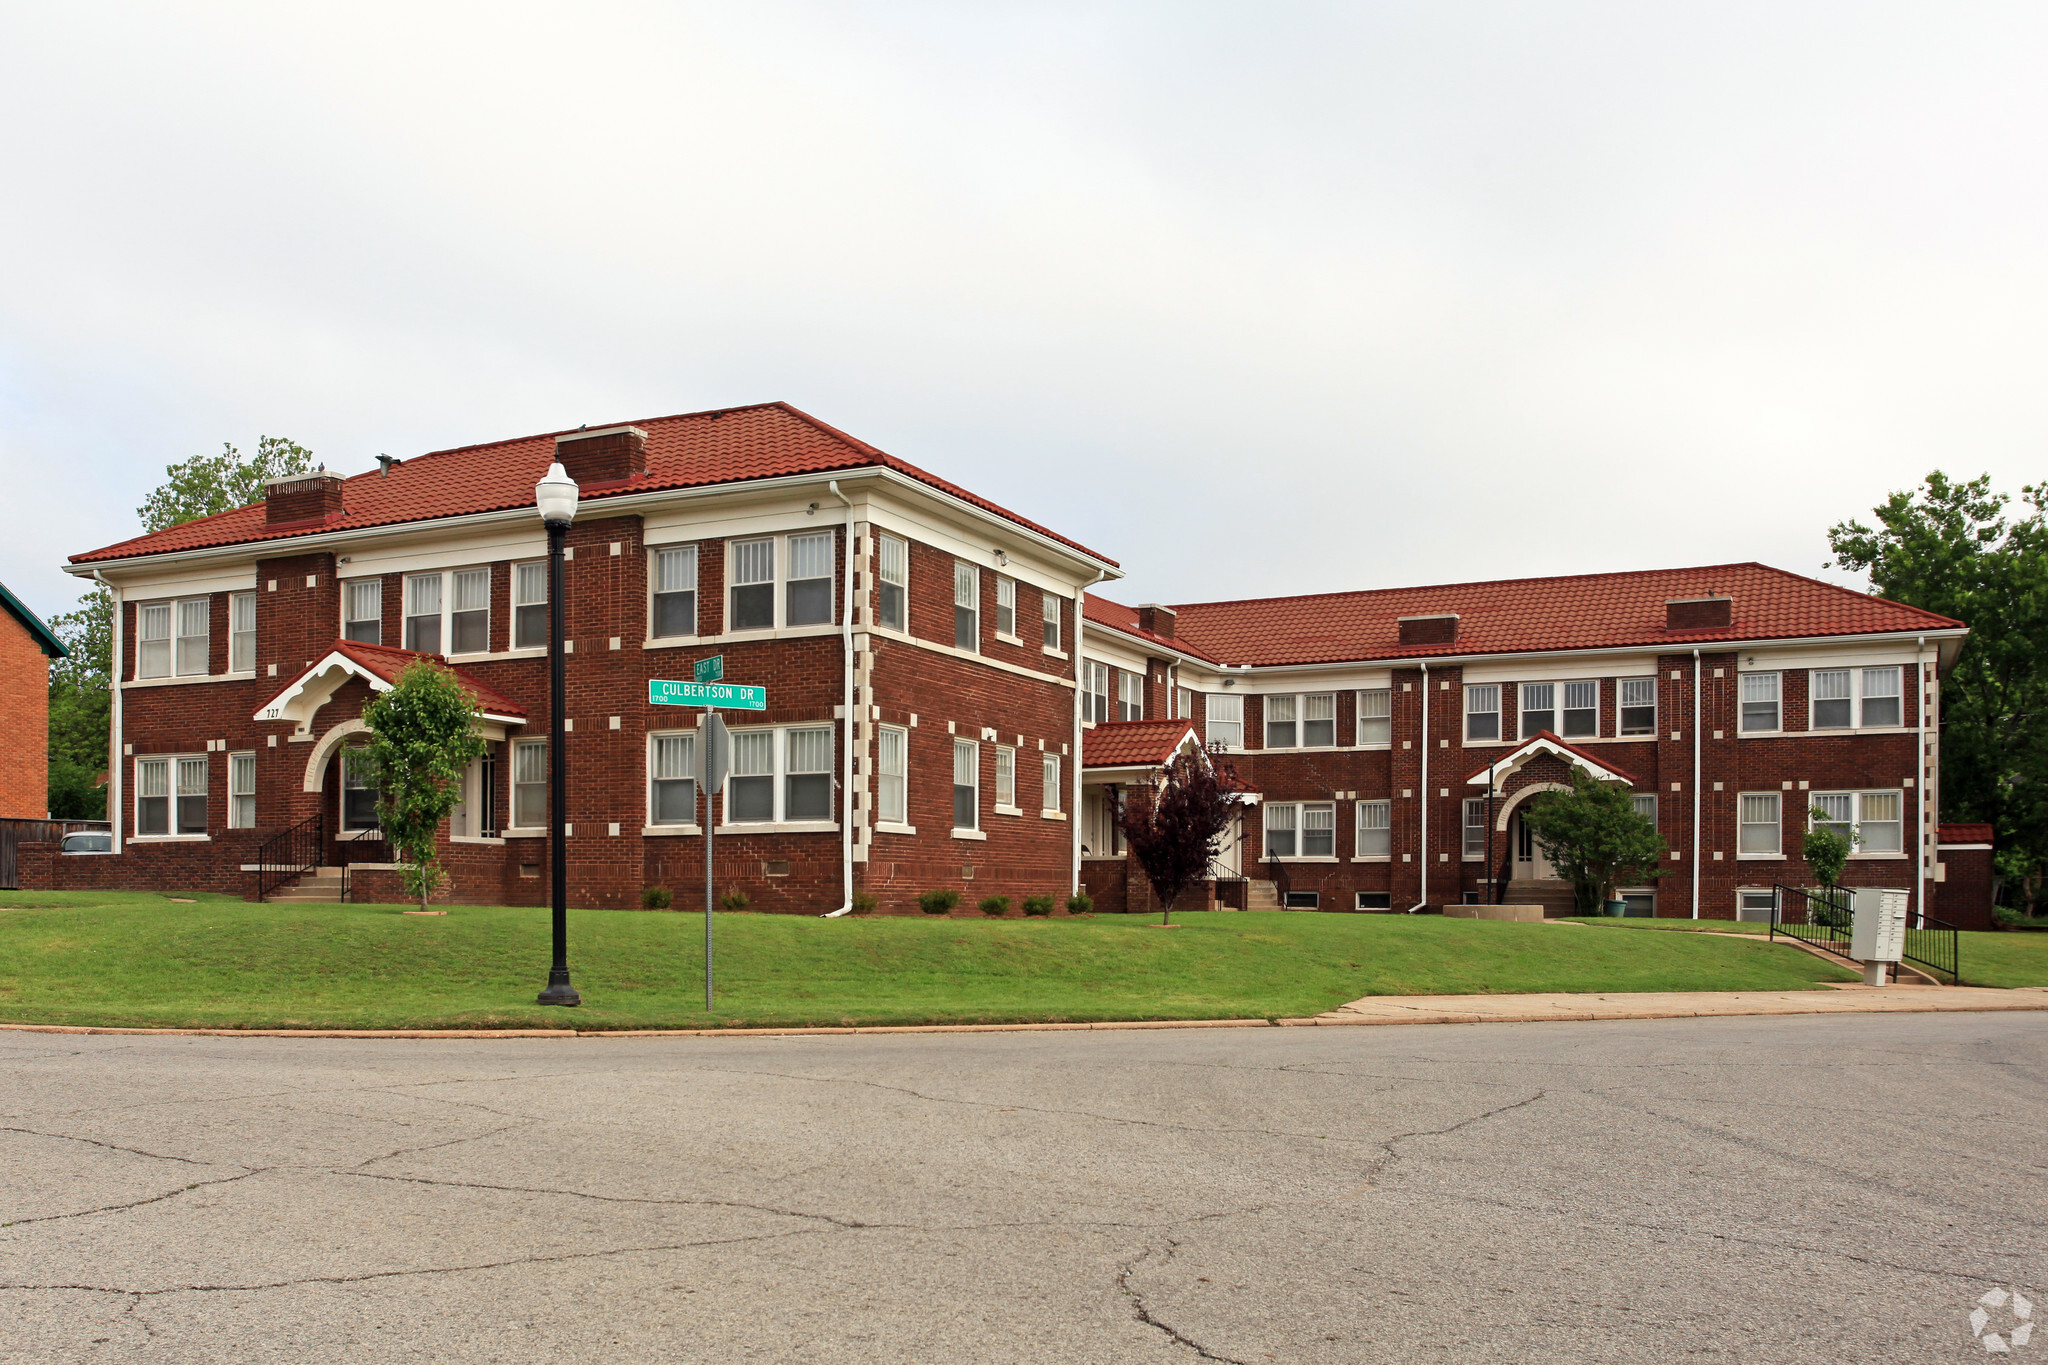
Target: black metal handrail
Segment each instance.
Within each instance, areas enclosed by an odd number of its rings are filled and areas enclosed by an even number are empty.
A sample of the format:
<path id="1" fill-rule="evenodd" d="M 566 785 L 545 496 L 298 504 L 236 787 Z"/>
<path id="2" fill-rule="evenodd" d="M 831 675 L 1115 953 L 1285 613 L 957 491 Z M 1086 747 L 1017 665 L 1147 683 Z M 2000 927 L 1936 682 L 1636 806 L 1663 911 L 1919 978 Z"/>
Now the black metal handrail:
<path id="1" fill-rule="evenodd" d="M 324 813 L 316 813 L 306 819 L 272 836 L 260 845 L 257 854 L 259 903 L 291 881 L 319 867 L 324 853 Z"/>
<path id="2" fill-rule="evenodd" d="M 1242 911 L 1248 907 L 1248 879 L 1241 876 L 1233 876 L 1220 873 L 1213 878 L 1215 889 L 1215 901 L 1217 906 Z"/>
<path id="3" fill-rule="evenodd" d="M 1848 959 L 1853 916 L 1851 894 L 1846 888 L 1836 887 L 1819 888 L 1819 895 L 1780 884 L 1775 886 L 1769 937 L 1774 939 L 1781 934 Z"/>
<path id="4" fill-rule="evenodd" d="M 1960 935 L 1959 927 L 1929 915 L 1919 915 L 1917 927 L 1910 919 L 1905 933 L 1904 958 L 1934 971 L 1947 973 L 1951 984 L 1960 985 L 1959 958 Z"/>

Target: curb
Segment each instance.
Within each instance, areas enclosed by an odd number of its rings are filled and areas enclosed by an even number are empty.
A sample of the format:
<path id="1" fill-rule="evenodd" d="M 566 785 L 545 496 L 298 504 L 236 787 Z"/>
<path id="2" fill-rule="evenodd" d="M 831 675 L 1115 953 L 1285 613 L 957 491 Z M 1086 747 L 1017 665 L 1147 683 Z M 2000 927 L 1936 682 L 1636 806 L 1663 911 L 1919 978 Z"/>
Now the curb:
<path id="1" fill-rule="evenodd" d="M 76 1035 L 130 1035 L 245 1038 L 472 1040 L 527 1038 L 643 1038 L 837 1036 L 868 1034 L 909 1034 L 1271 1027 L 1283 1023 L 1314 1023 L 1314 1019 L 1278 1020 L 1252 1019 L 966 1024 L 875 1026 L 747 1027 L 663 1030 L 542 1030 L 538 1029 L 468 1030 L 306 1030 L 206 1028 L 167 1028 L 0 1023 L 0 1031 Z"/>

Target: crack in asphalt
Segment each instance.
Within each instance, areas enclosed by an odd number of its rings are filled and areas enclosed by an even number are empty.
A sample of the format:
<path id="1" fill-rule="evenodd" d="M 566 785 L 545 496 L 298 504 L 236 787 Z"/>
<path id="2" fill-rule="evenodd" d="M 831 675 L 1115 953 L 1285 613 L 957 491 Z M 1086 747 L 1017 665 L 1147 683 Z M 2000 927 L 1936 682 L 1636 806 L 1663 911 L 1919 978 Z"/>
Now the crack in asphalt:
<path id="1" fill-rule="evenodd" d="M 55 1221 L 60 1221 L 131 1210 L 177 1198 L 194 1190 L 237 1182 L 262 1173 L 268 1168 L 245 1169 L 241 1174 L 218 1179 L 198 1182 L 167 1192 L 137 1200 L 80 1211 L 36 1216 L 0 1222 L 0 1228 L 10 1228 Z"/>
<path id="2" fill-rule="evenodd" d="M 0 1131 L 41 1137 L 56 1140 L 72 1141 L 156 1159 L 205 1166 L 217 1166 L 225 1163 L 175 1156 L 76 1135 L 57 1133 L 12 1126 L 0 1126 Z"/>
<path id="3" fill-rule="evenodd" d="M 1141 1293 L 1132 1286 L 1130 1281 L 1138 1266 L 1151 1256 L 1154 1249 L 1149 1246 L 1121 1267 L 1115 1281 L 1119 1288 L 1130 1300 L 1133 1316 L 1136 1321 L 1161 1332 L 1174 1342 L 1191 1350 L 1201 1359 L 1223 1362 L 1227 1365 L 1247 1365 L 1247 1362 L 1213 1352 L 1153 1314 Z M 1171 1260 L 1180 1243 L 1168 1238 L 1161 1263 Z"/>
<path id="4" fill-rule="evenodd" d="M 1384 1154 L 1367 1168 L 1367 1178 L 1363 1184 L 1341 1197 L 1350 1198 L 1374 1187 L 1377 1180 L 1394 1161 L 1401 1158 L 1395 1146 L 1406 1140 L 1429 1136 L 1440 1136 L 1453 1133 L 1486 1119 L 1530 1105 L 1546 1097 L 1551 1092 L 1540 1089 L 1536 1094 L 1473 1115 L 1443 1128 L 1411 1131 L 1392 1135 L 1380 1142 Z"/>

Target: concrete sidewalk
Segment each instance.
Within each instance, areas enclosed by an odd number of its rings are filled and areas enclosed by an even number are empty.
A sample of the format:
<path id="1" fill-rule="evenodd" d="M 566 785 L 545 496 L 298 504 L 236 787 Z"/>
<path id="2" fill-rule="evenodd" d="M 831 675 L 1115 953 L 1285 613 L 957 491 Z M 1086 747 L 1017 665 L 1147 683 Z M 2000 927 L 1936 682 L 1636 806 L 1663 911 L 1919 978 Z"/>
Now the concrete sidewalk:
<path id="1" fill-rule="evenodd" d="M 1419 996 L 1370 996 L 1309 1019 L 1277 1021 L 1284 1025 L 1373 1025 L 1441 1023 L 1566 1021 L 1774 1015 L 2048 1010 L 2048 987 L 2006 989 L 1904 985 L 1869 987 L 1858 983 L 1830 989 L 1762 992 L 1705 992 Z"/>

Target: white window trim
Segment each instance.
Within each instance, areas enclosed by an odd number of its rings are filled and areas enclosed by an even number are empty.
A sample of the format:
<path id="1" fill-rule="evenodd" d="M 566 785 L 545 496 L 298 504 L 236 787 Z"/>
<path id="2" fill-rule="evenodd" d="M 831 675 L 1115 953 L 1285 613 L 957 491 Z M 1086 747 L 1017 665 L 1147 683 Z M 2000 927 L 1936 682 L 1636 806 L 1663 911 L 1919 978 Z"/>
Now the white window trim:
<path id="1" fill-rule="evenodd" d="M 1354 817 L 1353 821 L 1354 851 L 1351 861 L 1369 863 L 1388 863 L 1392 861 L 1391 843 L 1392 839 L 1392 801 L 1388 799 L 1354 800 Z M 1364 854 L 1356 852 L 1360 845 L 1360 834 L 1364 827 L 1362 823 L 1363 808 L 1372 805 L 1385 805 L 1388 809 L 1389 822 L 1387 828 L 1389 839 L 1389 852 L 1385 854 Z"/>
<path id="2" fill-rule="evenodd" d="M 980 742 L 955 736 L 948 751 L 949 763 L 949 777 L 947 788 L 949 821 L 953 820 L 954 802 L 957 798 L 956 788 L 962 785 L 957 779 L 959 754 L 963 747 L 971 747 L 974 755 L 972 764 L 974 803 L 977 824 L 973 826 L 960 826 L 956 823 L 951 824 L 953 837 L 986 838 L 986 832 L 979 827 L 980 804 L 983 792 L 982 776 L 980 771 L 981 747 Z"/>
<path id="3" fill-rule="evenodd" d="M 1068 657 L 1064 647 L 1065 640 L 1062 599 L 1048 590 L 1041 590 L 1042 599 L 1041 610 L 1041 653 L 1063 659 Z M 1044 643 L 1043 630 L 1046 625 L 1052 626 L 1055 639 L 1051 644 Z M 1047 606 L 1052 609 L 1049 615 L 1046 610 Z"/>
<path id="4" fill-rule="evenodd" d="M 1338 691 L 1324 692 L 1276 693 L 1261 694 L 1261 752 L 1290 752 L 1305 751 L 1326 752 L 1351 746 L 1342 746 L 1337 741 L 1336 699 Z M 1297 743 L 1290 746 L 1272 746 L 1266 743 L 1269 738 L 1269 725 L 1268 708 L 1273 697 L 1285 698 L 1292 697 L 1295 704 L 1295 730 Z M 1307 721 L 1306 714 L 1306 700 L 1312 696 L 1328 696 L 1331 700 L 1332 743 L 1328 745 L 1311 745 L 1300 742 L 1305 738 Z M 1376 747 L 1391 748 L 1391 744 Z"/>
<path id="5" fill-rule="evenodd" d="M 1734 719 L 1738 738 L 1776 737 L 1788 733 L 1783 729 L 1785 708 L 1783 670 L 1766 670 L 1748 671 L 1738 672 L 1736 690 Z M 1744 713 L 1746 702 L 1743 693 L 1747 678 L 1769 676 L 1777 678 L 1778 688 L 1776 701 L 1778 716 L 1778 724 L 1770 729 L 1748 729 L 1744 724 Z"/>
<path id="6" fill-rule="evenodd" d="M 1745 791 L 1736 793 L 1735 824 L 1736 861 L 1784 861 L 1786 856 L 1783 844 L 1784 805 L 1781 791 Z M 1769 797 L 1775 802 L 1778 815 L 1774 826 L 1777 832 L 1777 847 L 1770 851 L 1745 852 L 1741 848 L 1741 835 L 1746 822 L 1742 820 L 1742 802 L 1749 797 Z"/>
<path id="7" fill-rule="evenodd" d="M 339 580 L 339 609 L 340 621 L 337 633 L 339 638 L 349 640 L 348 629 L 352 619 L 349 615 L 351 591 L 353 585 L 365 583 L 376 583 L 378 590 L 377 615 L 375 619 L 378 625 L 379 636 L 377 644 L 383 646 L 383 576 L 379 574 L 367 574 Z M 359 618 L 367 622 L 372 618 Z"/>
<path id="8" fill-rule="evenodd" d="M 911 542 L 905 537 L 878 531 L 875 564 L 875 595 L 872 626 L 887 633 L 909 636 L 912 614 L 910 610 Z M 903 605 L 903 621 L 897 625 L 887 624 L 882 617 L 882 592 L 886 559 L 885 545 L 891 542 L 902 545 L 902 583 L 893 585 L 901 589 Z"/>
<path id="9" fill-rule="evenodd" d="M 153 599 L 137 604 L 136 647 L 134 670 L 136 681 L 199 681 L 214 677 L 223 678 L 237 676 L 232 673 L 210 674 L 211 640 L 211 595 L 193 595 L 180 598 Z M 181 638 L 199 638 L 179 636 L 179 628 L 183 605 L 192 602 L 205 603 L 207 628 L 202 656 L 205 665 L 197 672 L 181 672 L 178 668 L 178 646 Z M 162 642 L 166 647 L 166 672 L 161 674 L 145 674 L 141 672 L 143 653 L 142 622 L 144 614 L 150 607 L 164 606 L 168 608 L 169 634 Z"/>
<path id="10" fill-rule="evenodd" d="M 1309 855 L 1298 853 L 1291 855 L 1271 855 L 1265 844 L 1269 815 L 1262 817 L 1260 857 L 1255 861 L 1297 863 L 1338 863 L 1342 859 L 1335 853 L 1336 841 L 1335 801 L 1265 802 L 1265 810 L 1269 812 L 1276 808 L 1292 809 L 1295 813 L 1296 850 L 1304 846 L 1305 824 L 1304 813 L 1310 807 L 1329 807 L 1331 812 L 1332 853 L 1327 855 Z"/>
<path id="11" fill-rule="evenodd" d="M 796 833 L 836 831 L 840 828 L 838 818 L 819 820 L 790 820 L 786 815 L 788 769 L 787 764 L 788 734 L 796 730 L 826 730 L 832 733 L 835 765 L 839 740 L 837 727 L 829 723 L 804 722 L 783 725 L 733 727 L 731 733 L 736 737 L 741 734 L 767 732 L 774 736 L 771 744 L 772 820 L 732 822 L 728 816 L 732 776 L 728 776 L 727 786 L 719 799 L 718 831 Z M 838 773 L 836 767 L 829 767 L 823 775 L 833 778 L 836 797 Z M 836 800 L 831 803 L 836 812 L 838 805 Z"/>
<path id="12" fill-rule="evenodd" d="M 1014 746 L 994 745 L 994 756 L 993 809 L 996 814 L 1020 816 L 1025 812 L 1017 805 L 1017 750 Z M 1001 801 L 1001 774 L 1005 755 L 1007 755 L 1010 769 L 1010 791 L 1011 799 L 1007 804 Z"/>
<path id="13" fill-rule="evenodd" d="M 1807 731 L 1818 736 L 1836 736 L 1870 734 L 1897 734 L 1910 729 L 1906 686 L 1910 667 L 1896 664 L 1845 664 L 1831 667 L 1816 667 L 1807 670 Z M 1866 671 L 1887 668 L 1898 674 L 1900 719 L 1895 725 L 1867 726 L 1862 723 L 1865 703 L 1864 676 Z M 1850 694 L 1848 698 L 1854 723 L 1847 727 L 1819 727 L 1814 723 L 1818 701 L 1814 675 L 1821 672 L 1847 672 L 1850 676 Z M 1781 717 L 1782 713 L 1782 684 L 1781 680 Z"/>
<path id="14" fill-rule="evenodd" d="M 518 641 L 519 611 L 522 606 L 542 606 L 544 618 L 551 619 L 551 610 L 547 594 L 553 592 L 548 559 L 534 560 L 512 561 L 509 567 L 508 599 L 510 618 L 508 622 L 508 643 L 512 654 L 545 653 L 549 642 L 544 638 L 539 645 L 520 645 Z M 541 565 L 544 594 L 539 603 L 522 603 L 518 600 L 519 582 L 519 570 L 523 565 Z M 545 637 L 549 628 L 544 624 L 542 632 Z"/>
<path id="15" fill-rule="evenodd" d="M 1637 741 L 1651 741 L 1656 739 L 1661 721 L 1661 703 L 1660 692 L 1655 675 L 1635 674 L 1615 679 L 1614 738 Z M 1653 713 L 1649 730 L 1641 733 L 1624 733 L 1622 726 L 1622 687 L 1625 682 L 1648 681 L 1651 685 L 1651 708 Z"/>
<path id="16" fill-rule="evenodd" d="M 906 726 L 879 726 L 878 730 L 874 765 L 874 807 L 877 817 L 877 828 L 893 832 L 914 832 L 914 828 L 908 824 L 910 787 L 910 732 Z M 882 765 L 882 738 L 885 734 L 900 736 L 904 770 L 899 774 L 891 774 L 884 771 Z M 883 780 L 899 780 L 902 785 L 902 819 L 890 819 L 882 814 Z"/>
<path id="17" fill-rule="evenodd" d="M 702 614 L 702 548 L 699 542 L 645 546 L 646 562 L 645 647 L 672 647 L 696 643 L 700 638 Z M 695 580 L 697 585 L 693 590 L 693 607 L 691 629 L 687 634 L 663 636 L 655 634 L 659 555 L 679 550 L 689 550 L 695 561 Z"/>
<path id="18" fill-rule="evenodd" d="M 541 745 L 545 751 L 548 741 L 543 739 L 515 739 L 507 746 L 505 779 L 507 804 L 505 825 L 501 829 L 501 837 L 531 837 L 547 833 L 547 825 L 525 826 L 516 824 L 517 814 L 517 789 L 521 785 L 517 779 L 518 749 L 524 745 Z M 551 786 L 550 776 L 544 776 L 541 784 L 545 788 Z"/>
<path id="19" fill-rule="evenodd" d="M 228 595 L 229 618 L 228 627 L 229 650 L 228 655 L 228 676 L 252 679 L 256 675 L 258 667 L 256 656 L 258 635 L 254 619 L 259 609 L 257 605 L 258 594 L 253 590 L 245 592 L 235 592 Z M 235 614 L 236 604 L 245 599 L 251 603 L 252 626 L 248 632 L 240 632 L 235 629 Z M 249 661 L 246 667 L 237 667 L 235 661 L 235 643 L 238 635 L 248 635 L 249 645 Z"/>
<path id="20" fill-rule="evenodd" d="M 949 620 L 949 640 L 954 649 L 964 653 L 979 654 L 984 624 L 979 595 L 980 581 L 980 567 L 956 556 L 954 560 L 954 579 L 952 593 L 953 612 Z M 963 567 L 971 576 L 970 596 L 972 605 L 965 608 L 972 611 L 974 619 L 973 643 L 970 647 L 959 645 L 958 615 L 961 610 L 959 576 Z"/>
<path id="21" fill-rule="evenodd" d="M 1472 824 L 1469 818 L 1475 805 L 1484 818 L 1486 797 L 1466 797 L 1461 808 L 1460 829 L 1460 840 L 1461 846 L 1460 861 L 1486 863 L 1487 854 L 1484 848 L 1477 852 L 1465 851 L 1465 834 L 1469 829 L 1489 829 L 1491 822 L 1483 818 L 1479 825 Z"/>
<path id="22" fill-rule="evenodd" d="M 1086 728 L 1099 723 L 1106 723 L 1114 716 L 1115 699 L 1110 690 L 1109 678 L 1110 666 L 1101 661 L 1083 658 L 1080 662 L 1077 672 L 1077 685 L 1082 699 L 1083 723 Z M 1098 695 L 1104 698 L 1104 714 L 1099 722 L 1094 714 L 1094 700 Z M 1100 676 L 1104 686 L 1103 692 L 1097 694 L 1090 685 L 1097 675 L 1092 670 L 1101 670 Z"/>
<path id="23" fill-rule="evenodd" d="M 1511 744 L 1518 742 L 1506 739 L 1501 731 L 1504 708 L 1504 688 L 1509 684 L 1495 683 L 1464 683 L 1463 706 L 1461 724 L 1462 743 L 1469 745 Z M 1473 737 L 1471 733 L 1471 718 L 1476 715 L 1490 715 L 1494 717 L 1495 737 Z M 1483 689 L 1492 689 L 1494 705 L 1490 710 L 1473 711 L 1472 706 L 1474 692 Z"/>
<path id="24" fill-rule="evenodd" d="M 239 796 L 246 796 L 251 800 L 253 812 L 257 788 L 254 784 L 247 793 L 238 794 L 234 789 L 234 776 L 237 760 L 243 758 L 250 760 L 252 780 L 259 777 L 255 770 L 256 750 L 231 751 L 227 756 L 226 781 L 227 794 L 226 829 L 253 829 L 259 826 L 254 818 L 247 825 L 235 823 L 235 803 Z"/>
<path id="25" fill-rule="evenodd" d="M 800 634 L 829 634 L 839 631 L 838 568 L 835 549 L 834 570 L 827 580 L 834 585 L 830 595 L 828 620 L 793 627 L 788 621 L 787 591 L 791 583 L 817 581 L 814 577 L 794 581 L 790 576 L 791 540 L 828 533 L 817 529 L 731 537 L 726 542 L 723 635 L 744 640 L 792 638 Z M 769 581 L 772 591 L 771 625 L 738 629 L 732 627 L 734 594 L 741 586 L 761 586 L 757 584 L 741 585 L 735 582 L 734 563 L 738 547 L 764 541 L 773 543 L 773 573 Z M 702 564 L 699 560 L 699 622 L 701 631 L 701 584 Z M 665 646 L 673 642 L 665 637 L 660 643 Z M 713 638 L 699 634 L 698 640 Z"/>
<path id="26" fill-rule="evenodd" d="M 643 833 L 679 831 L 684 829 L 701 830 L 697 813 L 702 801 L 702 794 L 696 791 L 695 745 L 701 741 L 701 730 L 671 726 L 646 732 L 643 747 L 643 797 L 645 803 Z M 693 793 L 692 812 L 688 821 L 667 824 L 657 823 L 654 812 L 655 804 L 653 762 L 657 738 L 687 736 L 692 740 L 691 780 Z"/>
<path id="27" fill-rule="evenodd" d="M 1849 796 L 1852 803 L 1851 827 L 1860 839 L 1864 821 L 1864 799 L 1872 795 L 1893 797 L 1898 803 L 1899 819 L 1894 822 L 1872 822 L 1898 824 L 1900 828 L 1900 849 L 1896 851 L 1867 852 L 1854 845 L 1847 857 L 1853 861 L 1910 861 L 1908 813 L 1915 809 L 1904 790 L 1897 788 L 1818 789 L 1809 793 L 1807 823 L 1809 830 L 1819 823 L 1814 820 L 1815 803 L 1821 796 Z"/>
<path id="28" fill-rule="evenodd" d="M 1387 750 L 1393 747 L 1392 700 L 1394 690 L 1390 687 L 1354 689 L 1354 747 L 1361 750 Z M 1388 699 L 1388 713 L 1386 718 L 1389 736 L 1384 743 L 1369 743 L 1364 739 L 1363 732 L 1367 718 L 1364 713 L 1364 697 L 1369 694 L 1385 694 Z"/>
<path id="29" fill-rule="evenodd" d="M 1216 745 L 1223 752 L 1243 752 L 1243 698 L 1245 694 L 1234 692 L 1204 693 L 1204 712 L 1203 731 L 1205 740 Z M 1235 743 L 1228 743 L 1215 738 L 1212 728 L 1217 723 L 1238 725 L 1240 739 Z M 1219 700 L 1226 702 L 1235 701 L 1238 705 L 1238 714 L 1235 720 L 1224 720 L 1215 715 L 1214 703 Z"/>
<path id="30" fill-rule="evenodd" d="M 1557 681 L 1554 685 L 1556 689 L 1556 700 L 1557 734 L 1566 741 L 1576 743 L 1604 737 L 1601 728 L 1602 697 L 1601 679 L 1581 677 Z M 1566 706 L 1566 689 L 1574 685 L 1590 685 L 1594 690 L 1594 728 L 1592 733 L 1584 735 L 1571 735 L 1564 731 Z M 1616 723 L 1618 729 L 1618 715 Z"/>
<path id="31" fill-rule="evenodd" d="M 1023 640 L 1017 633 L 1017 580 L 1000 574 L 996 576 L 996 610 L 993 635 L 997 640 L 1019 647 L 1023 646 Z M 1008 590 L 1009 601 L 1008 605 L 1012 629 L 1006 633 L 1001 627 L 1005 590 Z"/>
<path id="32" fill-rule="evenodd" d="M 1116 674 L 1115 696 L 1111 699 L 1114 717 L 1118 722 L 1146 720 L 1146 694 L 1148 678 L 1146 674 L 1130 669 L 1117 669 Z M 1128 718 L 1122 715 L 1127 704 L 1125 694 L 1127 689 L 1135 693 L 1135 705 L 1136 715 Z"/>

